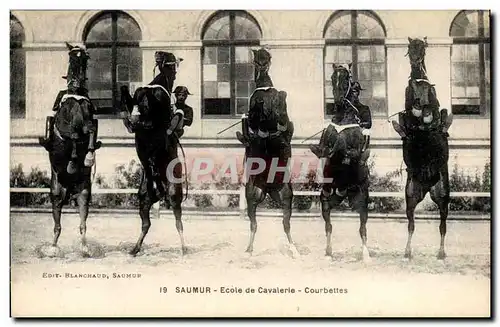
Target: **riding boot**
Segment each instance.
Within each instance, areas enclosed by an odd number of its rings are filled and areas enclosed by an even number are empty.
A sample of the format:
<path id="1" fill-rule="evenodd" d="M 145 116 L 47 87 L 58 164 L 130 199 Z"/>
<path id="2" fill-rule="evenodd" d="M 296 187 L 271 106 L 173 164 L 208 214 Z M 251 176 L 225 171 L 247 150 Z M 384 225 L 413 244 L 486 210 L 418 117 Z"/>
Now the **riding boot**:
<path id="1" fill-rule="evenodd" d="M 237 131 L 236 134 L 237 139 L 246 147 L 248 147 L 250 143 L 249 134 L 249 128 L 248 119 L 246 115 L 243 115 L 242 120 L 241 118 L 242 126 L 242 131 Z"/>
<path id="2" fill-rule="evenodd" d="M 54 117 L 52 116 L 46 116 L 46 121 L 45 136 L 39 138 L 39 144 L 44 147 L 48 152 L 52 149 L 52 145 L 54 132 Z"/>
<path id="3" fill-rule="evenodd" d="M 309 147 L 311 151 L 314 154 L 319 158 L 327 157 L 329 152 L 329 148 L 327 143 L 328 141 L 329 135 L 330 137 L 332 131 L 328 130 L 334 127 L 330 126 L 324 130 L 321 136 L 320 141 L 318 145 L 310 145 Z"/>

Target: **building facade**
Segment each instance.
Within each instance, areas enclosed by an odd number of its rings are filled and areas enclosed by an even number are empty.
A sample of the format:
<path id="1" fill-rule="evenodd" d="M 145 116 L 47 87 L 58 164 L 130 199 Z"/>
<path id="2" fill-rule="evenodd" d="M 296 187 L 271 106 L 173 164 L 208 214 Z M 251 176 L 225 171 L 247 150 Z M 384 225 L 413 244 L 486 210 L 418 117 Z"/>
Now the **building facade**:
<path id="1" fill-rule="evenodd" d="M 154 78 L 154 52 L 160 50 L 169 51 L 182 58 L 175 85 L 186 85 L 192 94 L 186 102 L 194 108 L 194 122 L 182 137 L 187 157 L 209 157 L 221 159 L 230 155 L 243 156 L 243 148 L 234 135 L 238 127 L 223 133 L 218 132 L 238 121 L 248 107 L 248 98 L 254 88 L 251 50 L 265 45 L 273 56 L 270 74 L 276 88 L 286 91 L 288 112 L 295 125 L 293 156 L 314 157 L 306 145 L 319 139 L 302 142 L 323 128 L 330 119 L 332 98 L 330 79 L 332 63 L 353 62 L 353 76 L 363 85 L 362 102 L 371 108 L 374 120 L 371 145 L 376 167 L 381 174 L 401 167 L 402 160 L 401 140 L 387 119 L 404 108 L 404 96 L 410 69 L 407 53 L 408 37 L 427 37 L 428 46 L 425 60 L 429 79 L 434 84 L 441 107 L 453 111 L 454 122 L 450 130 L 450 162 L 472 173 L 490 161 L 491 108 L 490 63 L 490 28 L 488 11 L 183 11 L 138 11 L 11 11 L 11 165 L 22 163 L 26 170 L 36 166 L 49 172 L 48 157 L 44 149 L 37 145 L 37 136 L 43 136 L 46 116 L 53 104 L 58 91 L 64 88 L 68 59 L 66 43 L 86 45 L 91 57 L 88 70 L 90 97 L 98 108 L 99 134 L 104 146 L 98 153 L 98 173 L 104 176 L 112 175 L 116 164 L 125 164 L 136 158 L 133 135 L 128 134 L 117 114 L 120 86 L 126 85 L 133 89 L 139 85 L 148 83 Z"/>

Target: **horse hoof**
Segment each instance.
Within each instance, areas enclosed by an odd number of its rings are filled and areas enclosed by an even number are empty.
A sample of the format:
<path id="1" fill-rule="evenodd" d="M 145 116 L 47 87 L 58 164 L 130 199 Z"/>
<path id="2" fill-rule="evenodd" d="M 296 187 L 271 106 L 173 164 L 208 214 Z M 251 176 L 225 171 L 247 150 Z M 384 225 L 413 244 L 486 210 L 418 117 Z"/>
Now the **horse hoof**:
<path id="1" fill-rule="evenodd" d="M 249 257 L 253 256 L 252 255 L 253 249 L 249 248 L 247 248 L 245 252 L 245 255 Z"/>
<path id="2" fill-rule="evenodd" d="M 437 256 L 437 259 L 440 260 L 444 260 L 446 257 L 446 255 L 444 251 L 440 251 Z"/>
<path id="3" fill-rule="evenodd" d="M 405 252 L 404 257 L 404 259 L 411 260 L 413 257 L 411 252 Z"/>
<path id="4" fill-rule="evenodd" d="M 187 254 L 188 254 L 188 248 L 185 246 L 184 245 L 181 249 L 181 253 L 183 256 Z"/>
<path id="5" fill-rule="evenodd" d="M 140 251 L 140 249 L 135 247 L 130 251 L 129 252 L 130 255 L 135 257 Z"/>
<path id="6" fill-rule="evenodd" d="M 327 249 L 325 252 L 325 256 L 327 256 L 332 257 L 333 255 L 332 250 L 331 249 Z"/>

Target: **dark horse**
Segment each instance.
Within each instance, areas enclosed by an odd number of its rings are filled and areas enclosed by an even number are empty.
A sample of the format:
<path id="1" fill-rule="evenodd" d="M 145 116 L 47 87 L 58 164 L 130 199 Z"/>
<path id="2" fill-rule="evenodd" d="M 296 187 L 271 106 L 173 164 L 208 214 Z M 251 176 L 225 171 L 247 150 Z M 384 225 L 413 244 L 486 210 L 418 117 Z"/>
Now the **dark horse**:
<path id="1" fill-rule="evenodd" d="M 439 111 L 439 104 L 434 87 L 428 80 L 425 67 L 425 49 L 427 45 L 426 39 L 422 40 L 409 38 L 408 52 L 411 68 L 409 84 L 406 89 L 405 111 L 399 114 L 399 123 L 393 121 L 393 128 L 402 136 L 404 161 L 407 167 L 407 179 L 405 191 L 406 207 L 406 213 L 408 220 L 408 238 L 405 253 L 405 258 L 412 258 L 411 241 L 415 229 L 414 218 L 414 212 L 417 205 L 424 199 L 425 195 L 429 193 L 432 200 L 438 205 L 440 213 L 440 224 L 439 228 L 441 236 L 440 248 L 437 256 L 439 260 L 446 258 L 444 243 L 446 232 L 446 223 L 450 198 L 450 190 L 448 168 L 449 148 L 447 131 L 452 122 L 452 114 L 448 115 L 446 108 Z"/>
<path id="2" fill-rule="evenodd" d="M 100 142 L 96 142 L 97 134 L 97 120 L 93 118 L 94 108 L 87 95 L 85 87 L 87 63 L 89 56 L 85 49 L 66 43 L 69 50 L 69 65 L 67 75 L 67 90 L 61 91 L 58 96 L 54 105 L 55 116 L 47 118 L 45 139 L 41 138 L 40 142 L 49 152 L 49 157 L 51 165 L 51 191 L 50 195 L 54 222 L 54 237 L 52 246 L 56 246 L 61 232 L 61 214 L 63 205 L 68 204 L 70 198 L 76 197 L 79 208 L 82 253 L 87 253 L 88 249 L 86 239 L 86 223 L 91 195 L 91 170 L 95 162 L 95 150 L 100 146 Z"/>
<path id="3" fill-rule="evenodd" d="M 320 196 L 322 215 L 325 222 L 326 242 L 326 255 L 331 256 L 332 252 L 331 243 L 332 227 L 330 215 L 332 209 L 339 206 L 344 199 L 348 199 L 350 207 L 358 212 L 360 216 L 360 226 L 359 231 L 362 242 L 362 254 L 363 260 L 368 261 L 370 257 L 367 247 L 367 236 L 366 225 L 368 218 L 368 207 L 369 187 L 368 168 L 364 157 L 369 153 L 363 150 L 364 139 L 360 125 L 359 110 L 353 105 L 354 101 L 352 89 L 353 84 L 349 66 L 333 64 L 333 73 L 331 77 L 333 88 L 335 114 L 331 124 L 323 131 L 327 146 L 327 150 L 323 171 L 323 178 L 325 178 Z"/>
<path id="4" fill-rule="evenodd" d="M 242 119 L 242 133 L 237 132 L 237 137 L 245 146 L 245 168 L 247 172 L 245 191 L 247 206 L 247 211 L 250 221 L 250 239 L 246 252 L 252 253 L 254 240 L 257 229 L 256 211 L 258 206 L 265 198 L 267 194 L 274 200 L 281 204 L 283 212 L 283 226 L 293 255 L 298 255 L 290 233 L 290 224 L 293 194 L 288 163 L 291 156 L 291 139 L 293 135 L 293 124 L 288 117 L 286 105 L 286 92 L 275 89 L 268 73 L 271 62 L 271 55 L 266 49 L 253 50 L 255 70 L 255 78 L 256 88 L 250 98 L 248 115 Z M 273 165 L 279 167 L 279 172 L 269 174 Z M 266 165 L 259 171 L 257 160 Z M 252 174 L 249 169 L 255 170 Z"/>
<path id="5" fill-rule="evenodd" d="M 143 168 L 142 178 L 138 193 L 139 201 L 139 212 L 142 222 L 142 227 L 140 235 L 135 247 L 129 253 L 135 255 L 139 252 L 151 225 L 150 212 L 152 205 L 164 197 L 168 204 L 173 210 L 176 222 L 176 227 L 180 237 L 182 254 L 187 251 L 184 242 L 181 205 L 182 199 L 182 166 L 178 159 L 177 148 L 179 141 L 177 135 L 183 115 L 183 111 L 176 108 L 172 101 L 172 89 L 176 74 L 177 66 L 182 59 L 177 60 L 172 53 L 157 51 L 155 55 L 156 64 L 159 68 L 160 72 L 151 83 L 137 89 L 131 98 L 127 87 L 122 87 L 121 92 L 123 108 L 122 117 L 126 127 L 130 133 L 135 133 L 135 139 L 136 151 Z"/>

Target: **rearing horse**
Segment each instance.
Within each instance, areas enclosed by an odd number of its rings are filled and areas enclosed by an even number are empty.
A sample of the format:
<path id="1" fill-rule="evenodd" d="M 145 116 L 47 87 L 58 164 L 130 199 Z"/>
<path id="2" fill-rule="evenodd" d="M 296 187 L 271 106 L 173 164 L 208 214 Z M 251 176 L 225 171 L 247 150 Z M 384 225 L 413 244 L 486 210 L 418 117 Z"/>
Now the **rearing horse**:
<path id="1" fill-rule="evenodd" d="M 245 192 L 247 204 L 247 211 L 250 221 L 250 239 L 246 252 L 252 254 L 254 240 L 257 229 L 256 211 L 258 206 L 265 198 L 267 194 L 273 199 L 281 204 L 283 212 L 283 226 L 293 255 L 299 255 L 292 239 L 290 222 L 292 211 L 292 204 L 293 194 L 288 163 L 291 157 L 291 139 L 293 135 L 293 124 L 288 117 L 286 105 L 286 92 L 275 89 L 268 73 L 271 62 L 271 54 L 266 50 L 262 48 L 258 50 L 253 50 L 255 70 L 255 78 L 256 88 L 250 98 L 248 115 L 242 119 L 242 133 L 237 132 L 237 137 L 245 146 L 245 164 L 248 179 L 245 186 Z M 272 165 L 280 168 L 280 172 L 270 174 Z M 260 171 L 256 160 L 266 164 Z M 247 169 L 256 170 L 253 174 Z"/>
<path id="2" fill-rule="evenodd" d="M 61 231 L 61 214 L 63 205 L 69 202 L 70 197 L 76 197 L 79 208 L 82 253 L 88 251 L 86 240 L 86 223 L 91 195 L 91 168 L 95 162 L 95 149 L 100 148 L 100 142 L 96 142 L 97 134 L 97 120 L 93 118 L 94 108 L 87 95 L 85 87 L 87 63 L 89 56 L 85 49 L 66 43 L 69 50 L 69 63 L 67 75 L 67 90 L 60 92 L 54 105 L 55 115 L 47 118 L 46 131 L 46 139 L 40 139 L 40 143 L 49 151 L 49 157 L 51 165 L 51 191 L 50 195 L 54 222 L 54 237 L 52 245 L 56 247 Z"/>
<path id="3" fill-rule="evenodd" d="M 426 37 L 422 40 L 408 38 L 409 42 L 408 51 L 411 68 L 411 73 L 408 87 L 406 89 L 405 112 L 399 114 L 399 123 L 392 121 L 394 128 L 402 138 L 403 144 L 403 156 L 407 169 L 407 180 L 405 189 L 406 213 L 408 220 L 408 238 L 405 251 L 405 257 L 410 259 L 412 255 L 411 242 L 415 228 L 414 219 L 414 212 L 417 205 L 424 199 L 425 195 L 429 193 L 432 200 L 438 205 L 440 213 L 440 224 L 439 228 L 441 237 L 438 259 L 444 259 L 446 255 L 444 243 L 446 232 L 446 222 L 448 214 L 450 198 L 450 190 L 448 168 L 449 148 L 447 131 L 452 122 L 452 114 L 448 115 L 446 109 L 442 109 L 439 114 L 439 103 L 433 85 L 428 82 L 424 59 L 427 45 Z"/>
<path id="4" fill-rule="evenodd" d="M 183 234 L 182 213 L 181 205 L 182 201 L 182 164 L 178 161 L 177 148 L 180 144 L 177 134 L 182 127 L 180 123 L 184 114 L 182 110 L 175 108 L 172 96 L 172 89 L 179 63 L 182 59 L 177 59 L 171 52 L 156 51 L 155 56 L 156 64 L 159 68 L 160 72 L 151 83 L 137 89 L 132 99 L 126 87 L 121 87 L 123 108 L 122 117 L 125 125 L 130 133 L 135 133 L 136 151 L 143 168 L 142 178 L 138 193 L 139 201 L 139 212 L 142 222 L 141 234 L 130 254 L 135 256 L 139 251 L 151 225 L 150 216 L 151 207 L 163 197 L 169 202 L 175 217 L 177 230 L 180 238 L 182 255 L 186 252 Z"/>
<path id="5" fill-rule="evenodd" d="M 333 64 L 333 72 L 331 77 L 333 89 L 335 113 L 331 123 L 324 131 L 322 136 L 327 144 L 324 155 L 323 182 L 320 198 L 322 216 L 325 222 L 326 242 L 326 255 L 331 257 L 332 253 L 331 241 L 332 227 L 330 215 L 332 209 L 339 206 L 344 199 L 348 199 L 350 207 L 358 212 L 360 217 L 360 226 L 359 231 L 362 242 L 362 257 L 364 261 L 368 261 L 370 257 L 367 247 L 367 235 L 366 224 L 368 219 L 369 177 L 368 169 L 364 156 L 368 155 L 364 148 L 364 137 L 360 126 L 359 111 L 354 105 L 354 93 L 352 89 L 353 84 L 350 70 L 350 66 Z"/>

